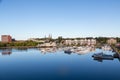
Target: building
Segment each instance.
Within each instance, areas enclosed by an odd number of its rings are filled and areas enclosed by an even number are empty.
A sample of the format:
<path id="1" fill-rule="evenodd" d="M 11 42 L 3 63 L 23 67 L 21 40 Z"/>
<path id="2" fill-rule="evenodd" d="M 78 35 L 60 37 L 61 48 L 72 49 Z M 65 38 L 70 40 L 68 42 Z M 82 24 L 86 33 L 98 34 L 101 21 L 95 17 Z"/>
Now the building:
<path id="1" fill-rule="evenodd" d="M 73 40 L 65 40 L 65 45 L 96 45 L 96 40 L 94 39 L 82 39 L 78 40 L 77 39 Z"/>
<path id="2" fill-rule="evenodd" d="M 71 40 L 65 40 L 65 45 L 72 45 L 73 41 Z"/>
<path id="3" fill-rule="evenodd" d="M 117 42 L 117 40 L 113 38 L 111 38 L 107 40 L 107 43 L 111 45 L 112 44 L 116 44 Z"/>
<path id="4" fill-rule="evenodd" d="M 52 43 L 48 43 L 38 44 L 37 47 L 57 47 L 57 44 L 54 42 L 50 42 Z"/>
<path id="5" fill-rule="evenodd" d="M 9 35 L 2 35 L 1 37 L 1 41 L 4 42 L 12 42 L 12 37 Z"/>

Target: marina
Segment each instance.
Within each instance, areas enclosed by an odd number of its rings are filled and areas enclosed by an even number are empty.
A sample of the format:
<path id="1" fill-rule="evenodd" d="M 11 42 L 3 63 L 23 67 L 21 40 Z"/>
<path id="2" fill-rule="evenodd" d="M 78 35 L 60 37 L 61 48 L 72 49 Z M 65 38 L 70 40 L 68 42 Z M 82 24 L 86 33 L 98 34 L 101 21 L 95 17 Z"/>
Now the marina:
<path id="1" fill-rule="evenodd" d="M 67 53 L 71 53 L 82 54 L 80 55 L 85 54 L 86 54 L 95 50 L 95 48 L 90 46 L 81 46 L 79 47 L 69 47 L 65 48 L 64 52 Z"/>
<path id="2" fill-rule="evenodd" d="M 0 0 L 0 80 L 120 80 L 120 0 Z"/>

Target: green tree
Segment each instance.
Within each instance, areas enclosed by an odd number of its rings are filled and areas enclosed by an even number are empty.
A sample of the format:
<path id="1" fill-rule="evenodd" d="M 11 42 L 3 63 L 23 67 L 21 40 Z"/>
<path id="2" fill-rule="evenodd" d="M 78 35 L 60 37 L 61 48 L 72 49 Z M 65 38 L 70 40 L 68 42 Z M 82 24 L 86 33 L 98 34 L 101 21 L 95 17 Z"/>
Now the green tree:
<path id="1" fill-rule="evenodd" d="M 58 44 L 59 42 L 60 44 L 63 39 L 62 36 L 59 36 L 57 40 L 58 40 Z"/>

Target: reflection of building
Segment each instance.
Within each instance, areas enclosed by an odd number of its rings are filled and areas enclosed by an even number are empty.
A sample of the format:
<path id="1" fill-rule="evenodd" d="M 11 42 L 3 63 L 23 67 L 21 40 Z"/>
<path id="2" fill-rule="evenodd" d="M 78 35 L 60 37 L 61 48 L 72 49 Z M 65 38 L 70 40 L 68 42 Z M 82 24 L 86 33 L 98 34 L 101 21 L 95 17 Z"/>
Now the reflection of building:
<path id="1" fill-rule="evenodd" d="M 4 51 L 3 50 L 2 55 L 11 55 L 13 53 L 10 51 Z"/>
<path id="2" fill-rule="evenodd" d="M 117 40 L 112 38 L 108 40 L 107 39 L 107 43 L 111 45 L 112 44 L 116 44 L 117 42 Z"/>
<path id="3" fill-rule="evenodd" d="M 11 55 L 12 53 L 12 49 L 3 49 L 2 51 L 2 55 Z"/>
<path id="4" fill-rule="evenodd" d="M 1 37 L 1 41 L 4 42 L 12 42 L 12 37 L 9 35 L 2 35 Z"/>

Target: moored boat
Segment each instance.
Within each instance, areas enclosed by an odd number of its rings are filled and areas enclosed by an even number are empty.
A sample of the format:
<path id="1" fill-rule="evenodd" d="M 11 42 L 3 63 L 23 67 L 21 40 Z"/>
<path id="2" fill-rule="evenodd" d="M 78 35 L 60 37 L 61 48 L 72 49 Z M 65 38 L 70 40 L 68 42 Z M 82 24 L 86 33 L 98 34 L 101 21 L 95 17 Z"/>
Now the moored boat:
<path id="1" fill-rule="evenodd" d="M 107 55 L 102 52 L 100 53 L 94 54 L 91 56 L 95 58 L 93 59 L 104 59 L 109 60 L 113 60 L 115 58 L 111 55 Z"/>
<path id="2" fill-rule="evenodd" d="M 69 49 L 67 50 L 65 50 L 64 53 L 72 54 L 71 53 L 73 52 Z"/>

